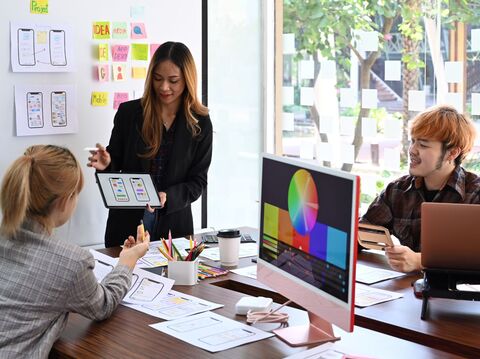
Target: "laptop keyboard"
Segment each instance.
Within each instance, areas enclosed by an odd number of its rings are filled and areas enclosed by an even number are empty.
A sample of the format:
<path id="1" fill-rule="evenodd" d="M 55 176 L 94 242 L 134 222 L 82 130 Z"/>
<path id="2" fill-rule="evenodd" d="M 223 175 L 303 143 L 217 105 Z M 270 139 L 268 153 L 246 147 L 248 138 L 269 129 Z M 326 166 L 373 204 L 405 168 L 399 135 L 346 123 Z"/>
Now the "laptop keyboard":
<path id="1" fill-rule="evenodd" d="M 210 234 L 203 234 L 201 235 L 202 241 L 203 243 L 208 244 L 214 244 L 218 243 L 218 239 L 216 235 Z M 248 234 L 241 234 L 241 243 L 255 243 L 255 240 Z"/>

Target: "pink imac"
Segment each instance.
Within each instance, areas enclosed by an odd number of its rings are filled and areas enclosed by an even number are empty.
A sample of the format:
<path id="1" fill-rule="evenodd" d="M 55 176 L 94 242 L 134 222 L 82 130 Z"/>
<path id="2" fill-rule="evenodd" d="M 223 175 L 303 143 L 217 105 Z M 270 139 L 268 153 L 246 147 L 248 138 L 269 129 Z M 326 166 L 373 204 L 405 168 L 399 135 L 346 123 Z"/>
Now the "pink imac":
<path id="1" fill-rule="evenodd" d="M 299 327 L 289 327 L 273 331 L 282 339 L 293 346 L 339 340 L 333 333 L 332 323 L 351 333 L 354 325 L 355 270 L 357 247 L 358 208 L 360 188 L 359 177 L 349 173 L 327 168 L 301 161 L 264 154 L 262 158 L 261 196 L 259 253 L 257 271 L 257 279 L 309 311 L 310 324 Z"/>

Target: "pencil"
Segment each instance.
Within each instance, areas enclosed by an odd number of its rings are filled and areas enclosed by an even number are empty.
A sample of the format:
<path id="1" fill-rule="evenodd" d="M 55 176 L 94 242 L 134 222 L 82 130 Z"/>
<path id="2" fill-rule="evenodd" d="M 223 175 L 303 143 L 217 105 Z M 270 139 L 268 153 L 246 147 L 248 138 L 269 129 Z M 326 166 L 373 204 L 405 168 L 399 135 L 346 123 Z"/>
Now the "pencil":
<path id="1" fill-rule="evenodd" d="M 173 261 L 173 258 L 165 251 L 159 246 L 157 247 L 158 249 L 164 257 L 168 259 L 167 260 Z"/>

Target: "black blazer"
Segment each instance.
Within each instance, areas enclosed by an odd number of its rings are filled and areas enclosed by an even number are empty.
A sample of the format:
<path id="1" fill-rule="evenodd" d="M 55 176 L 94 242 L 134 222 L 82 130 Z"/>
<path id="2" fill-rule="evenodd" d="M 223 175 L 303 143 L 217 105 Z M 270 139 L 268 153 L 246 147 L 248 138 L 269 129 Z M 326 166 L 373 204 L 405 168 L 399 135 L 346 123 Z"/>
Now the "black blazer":
<path id="1" fill-rule="evenodd" d="M 156 225 L 151 240 L 157 240 L 161 237 L 166 238 L 170 229 L 174 238 L 193 234 L 193 220 L 191 210 L 191 203 L 198 199 L 207 185 L 207 174 L 212 154 L 212 126 L 209 116 L 196 116 L 201 130 L 198 136 L 193 138 L 188 126 L 182 109 L 176 114 L 174 140 L 167 168 L 164 190 L 168 197 L 164 208 L 156 211 Z M 118 172 L 149 173 L 150 160 L 137 155 L 146 152 L 146 146 L 141 136 L 141 130 L 143 122 L 143 111 L 140 100 L 132 100 L 121 104 L 114 118 L 114 125 L 109 144 L 107 148 L 112 160 L 106 171 Z M 136 236 L 136 228 L 145 214 L 143 209 L 110 209 L 106 227 L 105 240 L 106 247 L 121 245 L 129 235 Z"/>

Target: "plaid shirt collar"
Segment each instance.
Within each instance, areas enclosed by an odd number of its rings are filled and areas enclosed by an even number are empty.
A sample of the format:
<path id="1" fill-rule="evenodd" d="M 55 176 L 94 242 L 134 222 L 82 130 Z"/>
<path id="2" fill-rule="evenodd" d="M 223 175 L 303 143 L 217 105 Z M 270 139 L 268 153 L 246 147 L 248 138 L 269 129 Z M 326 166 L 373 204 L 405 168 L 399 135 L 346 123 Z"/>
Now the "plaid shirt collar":
<path id="1" fill-rule="evenodd" d="M 444 186 L 440 191 L 444 190 L 447 186 L 451 188 L 455 191 L 461 196 L 462 200 L 465 200 L 466 193 L 465 192 L 465 172 L 462 167 L 459 165 L 457 165 Z M 404 192 L 414 191 L 412 190 L 418 190 L 422 188 L 424 184 L 424 178 L 420 177 L 412 176 L 410 184 Z"/>

